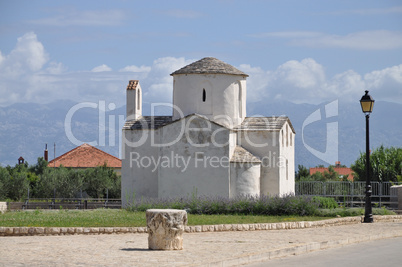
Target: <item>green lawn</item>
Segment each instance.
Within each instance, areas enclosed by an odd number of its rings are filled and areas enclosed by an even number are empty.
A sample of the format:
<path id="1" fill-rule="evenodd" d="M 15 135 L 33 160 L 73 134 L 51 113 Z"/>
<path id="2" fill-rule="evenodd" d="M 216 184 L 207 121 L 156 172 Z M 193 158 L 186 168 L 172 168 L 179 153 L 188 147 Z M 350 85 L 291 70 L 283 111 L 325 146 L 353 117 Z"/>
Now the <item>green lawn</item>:
<path id="1" fill-rule="evenodd" d="M 7 212 L 0 215 L 0 226 L 13 227 L 145 227 L 146 223 L 145 212 L 132 212 L 124 210 L 100 209 L 95 210 L 47 210 L 17 211 Z M 188 225 L 204 225 L 227 224 L 262 223 L 289 222 L 292 221 L 313 221 L 327 219 L 332 217 L 312 217 L 290 216 L 278 216 L 226 215 L 198 215 L 188 214 Z"/>

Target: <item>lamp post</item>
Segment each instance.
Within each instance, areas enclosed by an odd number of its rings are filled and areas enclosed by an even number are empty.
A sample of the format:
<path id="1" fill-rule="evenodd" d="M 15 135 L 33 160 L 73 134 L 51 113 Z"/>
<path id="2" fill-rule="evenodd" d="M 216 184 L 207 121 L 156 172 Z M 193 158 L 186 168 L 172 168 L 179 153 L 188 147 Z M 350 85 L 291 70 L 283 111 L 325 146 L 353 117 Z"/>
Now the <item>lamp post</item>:
<path id="1" fill-rule="evenodd" d="M 371 199 L 372 189 L 371 191 L 370 170 L 370 161 L 369 138 L 369 121 L 370 113 L 371 113 L 373 109 L 374 101 L 372 97 L 368 94 L 369 90 L 366 90 L 360 101 L 363 113 L 365 113 L 366 119 L 366 175 L 366 189 L 365 206 L 365 210 L 364 223 L 372 223 L 373 221 L 372 212 Z"/>

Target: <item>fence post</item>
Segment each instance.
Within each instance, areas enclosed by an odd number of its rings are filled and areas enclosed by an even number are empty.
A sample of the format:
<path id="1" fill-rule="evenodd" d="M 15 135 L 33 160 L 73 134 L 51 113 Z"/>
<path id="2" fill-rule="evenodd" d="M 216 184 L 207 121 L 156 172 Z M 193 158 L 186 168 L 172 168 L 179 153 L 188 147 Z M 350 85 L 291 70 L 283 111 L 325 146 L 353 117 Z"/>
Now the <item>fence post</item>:
<path id="1" fill-rule="evenodd" d="M 382 181 L 380 184 L 379 182 L 379 189 L 378 187 L 379 193 L 379 206 L 381 209 L 381 203 L 382 189 L 382 183 L 383 185 Z"/>
<path id="2" fill-rule="evenodd" d="M 53 193 L 53 203 L 52 208 L 55 209 L 55 204 L 56 192 L 56 188 L 54 188 Z"/>
<path id="3" fill-rule="evenodd" d="M 350 207 L 353 207 L 354 193 L 354 182 L 352 182 L 351 185 L 351 196 Z"/>
<path id="4" fill-rule="evenodd" d="M 108 187 L 106 190 L 106 195 L 105 208 L 107 208 L 108 202 Z"/>

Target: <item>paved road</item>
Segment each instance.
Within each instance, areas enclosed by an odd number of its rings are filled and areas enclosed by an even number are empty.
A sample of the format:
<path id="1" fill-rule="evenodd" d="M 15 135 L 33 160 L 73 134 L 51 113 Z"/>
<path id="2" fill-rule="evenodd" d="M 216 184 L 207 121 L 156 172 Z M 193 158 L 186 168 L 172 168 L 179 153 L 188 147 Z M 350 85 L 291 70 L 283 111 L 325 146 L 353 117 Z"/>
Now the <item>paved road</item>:
<path id="1" fill-rule="evenodd" d="M 248 267 L 268 267 L 272 266 L 279 267 L 301 267 L 305 266 L 314 267 L 319 267 L 324 266 L 329 267 L 333 266 L 350 267 L 361 266 L 370 267 L 385 266 L 390 267 L 395 266 L 402 266 L 402 237 L 397 238 L 393 238 L 354 244 L 342 247 L 312 252 L 311 253 L 288 257 L 280 259 L 275 259 L 261 263 L 248 265 Z"/>
<path id="2" fill-rule="evenodd" d="M 379 222 L 371 224 L 357 224 L 315 228 L 280 230 L 243 231 L 192 233 L 184 233 L 184 249 L 180 251 L 148 251 L 147 234 L 121 234 L 46 236 L 32 236 L 0 237 L 0 266 L 119 266 L 229 266 L 245 264 L 280 256 L 304 253 L 311 250 L 315 250 L 325 247 L 336 247 L 358 242 L 393 237 L 402 237 L 402 222 L 395 222 L 383 223 Z"/>

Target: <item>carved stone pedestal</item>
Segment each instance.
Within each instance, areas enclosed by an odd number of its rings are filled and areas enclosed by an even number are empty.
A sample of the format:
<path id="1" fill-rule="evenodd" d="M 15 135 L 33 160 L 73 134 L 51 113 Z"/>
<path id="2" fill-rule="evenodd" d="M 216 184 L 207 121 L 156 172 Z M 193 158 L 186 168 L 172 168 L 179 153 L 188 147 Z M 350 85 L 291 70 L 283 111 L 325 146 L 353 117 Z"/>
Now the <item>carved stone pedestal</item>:
<path id="1" fill-rule="evenodd" d="M 149 249 L 156 250 L 183 250 L 183 240 L 182 235 L 184 231 L 184 227 L 187 223 L 187 215 L 186 211 L 182 210 L 170 209 L 150 209 L 146 211 L 146 216 L 148 231 L 148 241 Z"/>

